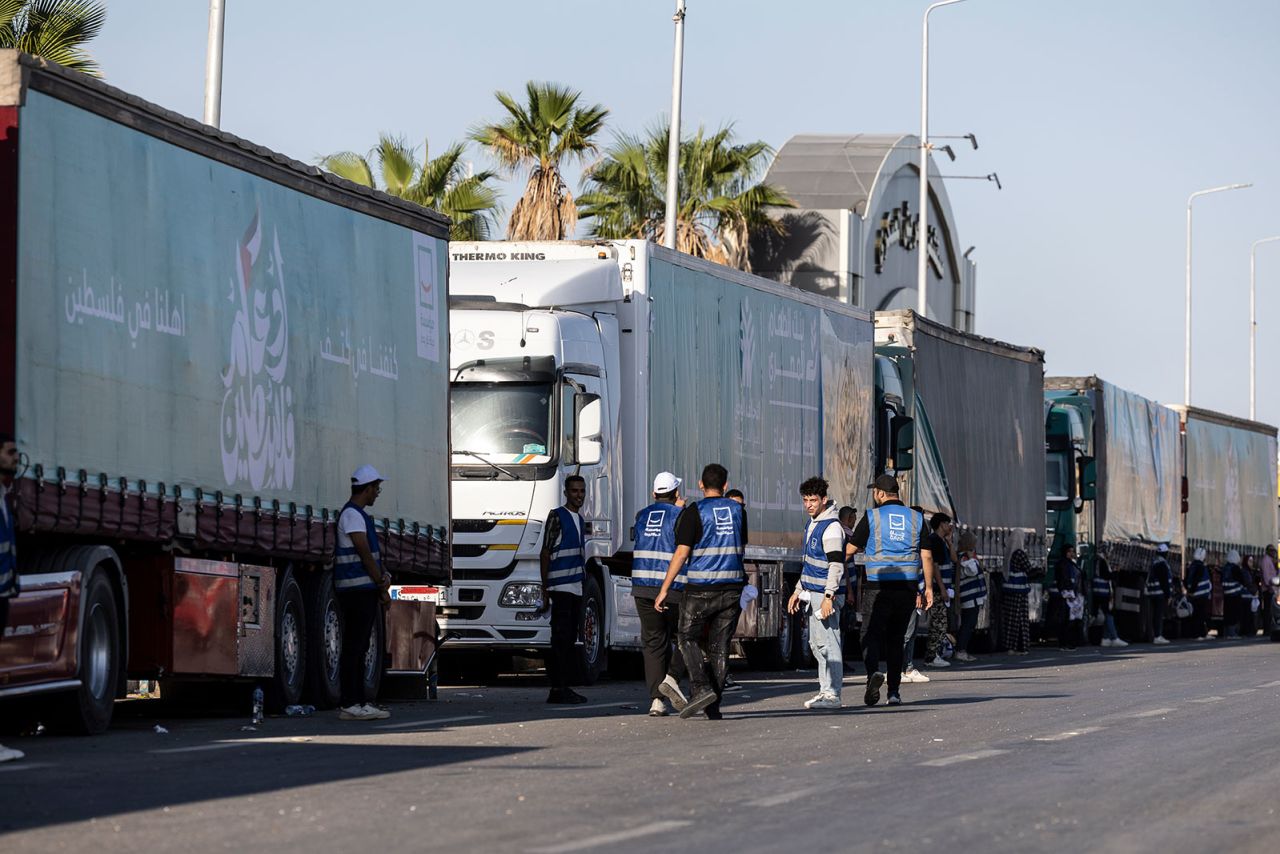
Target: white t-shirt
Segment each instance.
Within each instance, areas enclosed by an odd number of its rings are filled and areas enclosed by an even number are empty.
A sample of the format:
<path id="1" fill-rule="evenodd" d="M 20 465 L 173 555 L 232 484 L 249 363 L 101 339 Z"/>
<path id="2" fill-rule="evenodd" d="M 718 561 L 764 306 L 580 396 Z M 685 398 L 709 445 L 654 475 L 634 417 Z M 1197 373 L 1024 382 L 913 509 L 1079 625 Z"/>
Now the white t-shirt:
<path id="1" fill-rule="evenodd" d="M 366 533 L 367 529 L 364 518 L 359 511 L 352 507 L 345 507 L 340 515 L 337 527 L 337 543 L 339 548 L 354 548 L 350 537 L 350 533 Z"/>

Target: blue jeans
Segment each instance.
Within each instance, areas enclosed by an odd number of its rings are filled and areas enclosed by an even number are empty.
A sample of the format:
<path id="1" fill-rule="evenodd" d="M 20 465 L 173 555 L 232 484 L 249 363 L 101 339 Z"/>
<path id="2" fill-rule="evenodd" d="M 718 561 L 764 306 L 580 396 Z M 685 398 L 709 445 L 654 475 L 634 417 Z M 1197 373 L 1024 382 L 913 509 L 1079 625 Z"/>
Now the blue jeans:
<path id="1" fill-rule="evenodd" d="M 817 663 L 820 694 L 829 694 L 840 699 L 843 676 L 843 659 L 841 637 L 841 613 L 844 603 L 843 596 L 837 596 L 830 614 L 825 620 L 820 617 L 822 594 L 816 593 L 809 605 L 809 616 L 808 625 L 810 646 Z"/>
<path id="2" fill-rule="evenodd" d="M 918 624 L 920 610 L 913 607 L 906 630 L 904 638 L 903 667 L 901 672 L 906 672 L 913 669 L 913 657 L 915 645 L 915 640 Z"/>

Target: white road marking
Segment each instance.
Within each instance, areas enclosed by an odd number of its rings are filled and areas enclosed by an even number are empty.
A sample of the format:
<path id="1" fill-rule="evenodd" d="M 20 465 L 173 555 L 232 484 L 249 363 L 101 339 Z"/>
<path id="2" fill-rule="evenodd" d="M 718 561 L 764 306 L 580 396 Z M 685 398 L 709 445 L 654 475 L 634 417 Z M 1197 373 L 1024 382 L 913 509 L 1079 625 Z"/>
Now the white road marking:
<path id="1" fill-rule="evenodd" d="M 977 751 L 929 760 L 919 764 L 923 766 L 934 767 L 943 767 L 964 762 L 982 759 L 1004 754 L 1010 751 L 999 749 L 986 749 Z"/>
<path id="2" fill-rule="evenodd" d="M 1035 664 L 1051 662 L 1057 660 L 1056 658 L 1052 657 L 1046 657 L 1048 658 L 1029 659 L 1021 663 L 1028 664 Z"/>
<path id="3" fill-rule="evenodd" d="M 28 762 L 18 761 L 11 764 L 7 763 L 0 765 L 0 773 L 16 771 L 27 771 L 41 768 L 56 767 L 56 763 L 46 762 Z"/>
<path id="4" fill-rule="evenodd" d="M 1255 686 L 1260 689 L 1267 689 L 1280 687 L 1280 680 L 1258 685 L 1260 686 Z"/>
<path id="5" fill-rule="evenodd" d="M 798 800 L 811 794 L 821 791 L 817 786 L 764 797 L 753 800 L 747 802 L 747 806 L 765 808 L 778 806 Z"/>
<path id="6" fill-rule="evenodd" d="M 997 668 L 1005 665 L 998 663 L 993 664 L 978 665 L 962 668 L 965 670 L 977 670 Z"/>
<path id="7" fill-rule="evenodd" d="M 1062 741 L 1079 736 L 1101 731 L 1105 727 L 1097 726 L 1092 726 L 1063 732 L 1054 735 L 1038 737 L 1033 738 L 1033 741 L 1042 742 L 1055 742 Z"/>
<path id="8" fill-rule="evenodd" d="M 680 820 L 668 820 L 644 825 L 628 830 L 588 837 L 558 845 L 526 849 L 532 854 L 563 854 L 604 846 L 668 832 L 686 827 L 693 822 Z"/>
<path id="9" fill-rule="evenodd" d="M 572 706 L 565 706 L 562 710 L 578 711 L 611 708 L 618 708 L 630 705 L 635 705 L 638 707 L 637 701 L 626 701 L 624 702 L 618 702 L 591 704 Z"/>
<path id="10" fill-rule="evenodd" d="M 1204 704 L 1222 701 L 1226 698 L 1219 696 L 1210 696 L 1206 697 L 1189 700 L 1190 703 Z"/>
<path id="11" fill-rule="evenodd" d="M 234 741 L 230 742 L 222 742 L 200 745 L 176 748 L 162 749 L 147 751 L 152 754 L 170 754 L 209 751 L 239 747 L 251 742 L 243 742 Z"/>
<path id="12" fill-rule="evenodd" d="M 1135 718 L 1148 718 L 1166 715 L 1177 710 L 1175 708 L 1161 708 L 1149 710 L 1128 715 L 1128 717 Z"/>
<path id="13" fill-rule="evenodd" d="M 419 720 L 415 721 L 399 722 L 392 724 L 384 724 L 373 727 L 373 729 L 384 730 L 404 729 L 419 726 L 426 726 L 466 721 L 473 721 L 486 718 L 486 715 L 464 715 L 460 716 Z"/>
<path id="14" fill-rule="evenodd" d="M 1253 688 L 1243 688 L 1228 692 L 1229 695 L 1245 695 L 1255 693 L 1257 689 Z"/>

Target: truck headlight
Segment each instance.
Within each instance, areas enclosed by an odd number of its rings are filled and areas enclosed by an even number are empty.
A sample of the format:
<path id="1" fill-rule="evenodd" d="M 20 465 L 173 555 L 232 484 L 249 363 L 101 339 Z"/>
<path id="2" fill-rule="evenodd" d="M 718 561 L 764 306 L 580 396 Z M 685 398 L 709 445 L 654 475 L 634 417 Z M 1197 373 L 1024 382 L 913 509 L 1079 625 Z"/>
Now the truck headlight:
<path id="1" fill-rule="evenodd" d="M 508 583 L 502 591 L 499 602 L 500 607 L 520 608 L 535 607 L 541 604 L 543 589 L 541 583 L 527 582 Z"/>

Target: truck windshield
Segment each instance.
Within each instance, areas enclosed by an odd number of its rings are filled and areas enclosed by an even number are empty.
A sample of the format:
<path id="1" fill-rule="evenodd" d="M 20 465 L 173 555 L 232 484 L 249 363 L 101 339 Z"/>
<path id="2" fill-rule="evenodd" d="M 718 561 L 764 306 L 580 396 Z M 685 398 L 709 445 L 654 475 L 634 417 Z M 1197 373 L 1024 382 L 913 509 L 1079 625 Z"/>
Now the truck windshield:
<path id="1" fill-rule="evenodd" d="M 505 465 L 542 464 L 551 461 L 553 385 L 548 383 L 496 382 L 464 382 L 451 385 L 452 420 L 451 425 L 455 465 L 483 465 L 470 454 L 483 455 L 484 459 Z"/>

